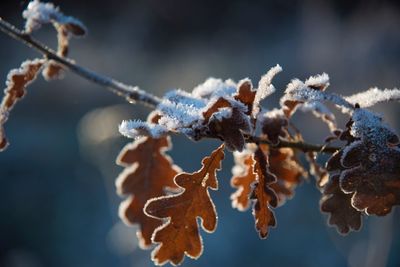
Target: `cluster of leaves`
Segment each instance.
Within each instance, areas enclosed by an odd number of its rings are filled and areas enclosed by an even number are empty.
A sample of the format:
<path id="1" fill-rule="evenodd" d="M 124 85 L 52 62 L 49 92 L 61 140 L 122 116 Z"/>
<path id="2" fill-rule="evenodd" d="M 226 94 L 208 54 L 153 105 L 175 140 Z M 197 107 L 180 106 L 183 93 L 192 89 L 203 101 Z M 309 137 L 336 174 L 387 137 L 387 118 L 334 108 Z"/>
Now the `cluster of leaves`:
<path id="1" fill-rule="evenodd" d="M 192 258 L 198 258 L 204 250 L 199 228 L 210 233 L 216 230 L 218 214 L 207 189 L 218 190 L 218 182 L 216 172 L 221 169 L 225 147 L 233 153 L 235 162 L 232 172 L 231 186 L 236 190 L 231 196 L 232 207 L 244 212 L 252 206 L 256 230 L 261 238 L 266 238 L 277 222 L 274 210 L 293 197 L 296 189 L 309 174 L 313 175 L 322 194 L 320 202 L 321 211 L 329 214 L 329 224 L 336 226 L 339 233 L 344 234 L 361 228 L 363 216 L 373 215 L 384 216 L 400 203 L 400 150 L 399 137 L 383 120 L 380 116 L 366 109 L 380 102 L 400 100 L 400 90 L 381 90 L 374 88 L 348 97 L 326 92 L 329 85 L 329 77 L 325 73 L 311 77 L 304 81 L 295 78 L 287 86 L 278 108 L 268 109 L 261 106 L 261 101 L 276 91 L 271 79 L 283 69 L 278 65 L 269 70 L 259 81 L 256 89 L 248 78 L 237 82 L 210 78 L 190 91 L 172 90 L 165 95 L 146 121 L 123 121 L 119 127 L 120 133 L 135 140 L 124 147 L 117 159 L 117 164 L 125 168 L 116 180 L 117 193 L 127 198 L 120 205 L 120 216 L 125 223 L 140 225 L 137 234 L 142 248 L 153 248 L 152 259 L 158 266 L 169 262 L 178 266 L 186 255 Z M 5 95 L 0 107 L 0 149 L 7 145 L 3 126 L 16 102 L 25 95 L 25 89 L 41 71 L 46 79 L 59 78 L 64 68 L 48 58 L 25 61 L 19 69 L 10 71 L 6 84 Z M 58 56 L 67 56 L 69 35 L 84 35 L 86 30 L 82 23 L 71 17 L 67 17 L 51 4 L 44 4 L 34 0 L 24 12 L 27 34 L 50 22 L 58 32 Z M 301 134 L 296 130 L 292 116 L 298 110 L 312 113 L 327 124 L 332 134 L 325 142 L 338 141 L 342 144 L 323 167 L 316 158 L 319 151 L 301 145 L 303 141 Z M 165 152 L 171 149 L 171 133 L 183 134 L 196 141 L 206 138 L 217 138 L 223 143 L 203 159 L 199 171 L 192 173 L 184 173 Z M 325 103 L 331 103 L 350 118 L 344 130 L 338 128 L 334 114 Z M 301 151 L 309 162 L 308 166 L 302 166 L 299 158 Z"/>
<path id="2" fill-rule="evenodd" d="M 326 123 L 332 134 L 325 142 L 336 140 L 346 143 L 327 161 L 326 168 L 318 164 L 315 151 L 306 151 L 305 156 L 309 163 L 309 173 L 315 176 L 318 188 L 322 191 L 321 210 L 329 214 L 329 224 L 336 226 L 339 233 L 345 234 L 352 230 L 360 230 L 363 215 L 383 216 L 389 213 L 394 205 L 400 205 L 399 139 L 393 130 L 376 114 L 364 108 L 383 101 L 399 100 L 400 90 L 380 90 L 376 88 L 348 97 L 325 92 L 329 85 L 329 78 L 327 74 L 312 76 L 304 82 L 294 78 L 288 85 L 277 109 L 267 110 L 260 106 L 260 100 L 274 92 L 271 78 L 282 69 L 277 65 L 261 78 L 257 89 L 253 89 L 250 80 L 245 79 L 238 82 L 209 79 L 189 93 L 179 90 L 168 92 L 156 110 L 158 122 L 125 121 L 120 126 L 121 133 L 130 137 L 144 136 L 149 139 L 157 140 L 171 133 L 182 133 L 195 140 L 203 138 L 219 138 L 234 155 L 235 162 L 231 184 L 237 190 L 231 195 L 232 207 L 244 212 L 252 205 L 255 226 L 261 238 L 266 238 L 271 228 L 276 225 L 275 209 L 294 196 L 294 190 L 308 174 L 300 163 L 297 150 L 291 147 L 279 147 L 283 141 L 297 142 L 302 140 L 301 134 L 290 129 L 292 115 L 298 110 L 309 111 Z M 213 231 L 216 223 L 215 209 L 206 191 L 207 185 L 202 179 L 209 179 L 205 169 L 209 161 L 221 147 L 203 160 L 203 167 L 196 175 L 178 174 L 174 179 L 175 185 L 183 187 L 185 191 L 149 199 L 142 212 L 155 219 L 164 219 L 164 225 L 154 230 L 151 241 L 156 244 L 162 243 L 153 252 L 153 259 L 157 265 L 169 261 L 173 264 L 181 263 L 184 254 L 196 259 L 201 251 L 199 232 L 195 217 L 202 218 L 203 230 Z M 329 101 L 351 118 L 344 131 L 339 129 L 333 112 L 324 103 Z M 144 193 L 137 195 L 131 191 L 130 196 L 141 198 Z M 208 221 L 212 222 L 212 227 L 206 227 Z M 140 214 L 129 216 L 140 218 Z M 210 187 L 217 190 L 216 184 Z M 185 237 L 178 238 L 183 233 Z"/>
<path id="3" fill-rule="evenodd" d="M 123 122 L 120 126 L 121 134 L 135 138 L 142 136 L 148 140 L 157 140 L 173 133 L 182 133 L 195 140 L 203 138 L 219 138 L 234 155 L 235 162 L 231 184 L 237 190 L 231 195 L 232 207 L 244 212 L 252 205 L 255 226 L 261 238 L 266 238 L 271 228 L 275 226 L 277 220 L 273 210 L 293 197 L 295 188 L 301 183 L 308 173 L 300 163 L 298 151 L 291 147 L 279 147 L 282 141 L 298 142 L 302 140 L 301 134 L 290 129 L 292 115 L 298 110 L 309 111 L 326 123 L 332 133 L 326 142 L 336 140 L 346 142 L 328 161 L 326 168 L 318 164 L 315 158 L 316 152 L 306 151 L 305 155 L 309 162 L 309 173 L 315 176 L 318 188 L 322 191 L 321 210 L 329 214 L 329 223 L 337 227 L 338 232 L 343 234 L 360 229 L 363 215 L 386 215 L 394 205 L 400 205 L 399 139 L 393 130 L 377 115 L 361 106 L 368 107 L 382 101 L 398 100 L 399 93 L 398 89 L 388 90 L 372 89 L 356 95 L 345 97 L 325 92 L 329 85 L 329 76 L 324 74 L 311 77 L 304 82 L 296 79 L 289 83 L 277 109 L 267 110 L 260 106 L 260 100 L 274 92 L 272 77 L 282 69 L 277 65 L 261 78 L 257 89 L 253 89 L 250 80 L 245 79 L 238 82 L 209 79 L 189 93 L 179 90 L 168 92 L 157 109 L 157 121 L 144 122 L 136 121 Z M 195 175 L 179 174 L 168 179 L 185 190 L 174 194 L 170 192 L 148 200 L 142 212 L 130 213 L 125 209 L 124 217 L 140 218 L 144 214 L 155 219 L 163 219 L 164 225 L 154 230 L 150 241 L 159 245 L 152 253 L 156 265 L 169 261 L 173 264 L 181 263 L 184 254 L 194 258 L 198 257 L 201 251 L 199 232 L 195 217 L 202 218 L 204 231 L 213 231 L 216 223 L 215 209 L 206 191 L 204 180 L 209 178 L 205 169 L 210 158 L 203 159 L 203 168 Z M 334 114 L 324 103 L 329 101 L 351 118 L 344 131 L 338 129 Z M 138 194 L 131 190 L 129 200 L 143 197 L 144 191 Z M 191 179 L 191 183 L 185 184 L 182 177 Z M 212 221 L 212 227 L 205 227 L 207 221 Z M 369 96 L 372 92 L 375 98 L 372 102 Z M 146 160 L 146 164 L 157 161 Z M 215 150 L 210 157 L 215 157 Z M 211 189 L 217 189 L 216 184 Z M 209 219 L 211 213 L 214 219 Z M 185 237 L 178 238 L 183 233 Z"/>

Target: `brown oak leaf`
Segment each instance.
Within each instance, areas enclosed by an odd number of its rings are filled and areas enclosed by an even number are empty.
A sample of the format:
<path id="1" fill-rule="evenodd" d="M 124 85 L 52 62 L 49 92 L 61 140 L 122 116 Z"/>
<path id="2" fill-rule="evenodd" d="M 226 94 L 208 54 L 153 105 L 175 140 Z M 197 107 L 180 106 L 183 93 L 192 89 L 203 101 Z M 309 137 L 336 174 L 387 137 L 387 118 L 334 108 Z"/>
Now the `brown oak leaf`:
<path id="1" fill-rule="evenodd" d="M 340 139 L 347 141 L 347 145 L 338 152 L 334 154 L 327 164 L 328 170 L 334 175 L 339 174 L 339 186 L 344 193 L 351 195 L 351 205 L 360 212 L 364 212 L 369 215 L 374 215 L 383 216 L 389 213 L 394 205 L 400 205 L 400 161 L 400 148 L 398 136 L 389 128 L 380 122 L 380 118 L 371 113 L 356 107 L 355 113 L 358 120 L 356 127 L 354 117 L 349 122 L 345 131 L 341 134 Z M 367 123 L 359 119 L 361 118 L 370 123 L 373 122 L 373 127 Z M 359 136 L 353 136 L 354 133 Z"/>
<path id="2" fill-rule="evenodd" d="M 354 193 L 352 199 L 352 205 L 358 210 L 363 211 L 367 214 L 371 214 L 383 216 L 389 213 L 394 205 L 400 205 L 400 146 L 383 148 L 359 141 L 352 144 L 352 145 L 341 158 L 341 163 L 344 168 L 340 176 L 340 186 L 343 191 L 347 193 Z"/>
<path id="3" fill-rule="evenodd" d="M 352 194 L 345 194 L 341 189 L 339 185 L 339 175 L 335 175 L 330 178 L 330 180 L 325 186 L 323 192 L 323 196 L 320 202 L 320 207 L 322 212 L 325 212 L 330 214 L 328 221 L 330 225 L 336 226 L 339 233 L 343 234 L 347 234 L 351 229 L 356 231 L 360 229 L 362 224 L 362 213 L 354 208 L 351 204 L 351 200 Z"/>
<path id="4" fill-rule="evenodd" d="M 139 243 L 142 248 L 147 248 L 152 244 L 151 239 L 152 234 L 156 228 L 162 225 L 162 221 L 157 219 L 146 216 L 143 211 L 146 202 L 152 198 L 162 196 L 166 187 L 173 188 L 178 188 L 173 180 L 175 176 L 180 170 L 177 166 L 172 164 L 172 160 L 163 152 L 171 148 L 170 137 L 164 137 L 156 139 L 149 137 L 143 137 L 125 146 L 120 153 L 116 163 L 126 168 L 119 176 L 116 181 L 118 194 L 130 196 L 120 204 L 120 217 L 128 224 L 139 224 L 140 229 L 137 234 L 140 242 Z"/>
<path id="5" fill-rule="evenodd" d="M 26 93 L 26 89 L 29 84 L 35 80 L 45 61 L 41 59 L 36 59 L 34 60 L 27 60 L 21 64 L 20 68 L 11 70 L 8 74 L 6 83 L 7 87 L 3 90 L 5 94 L 2 100 L 0 107 L 0 151 L 4 150 L 8 144 L 5 134 L 4 127 L 5 122 L 8 120 L 9 113 L 18 101 L 23 98 Z"/>
<path id="6" fill-rule="evenodd" d="M 288 122 L 287 118 L 286 118 L 281 110 L 272 110 L 272 111 L 265 113 L 260 122 L 261 126 L 262 133 L 267 136 L 268 140 L 274 144 L 278 143 L 280 137 L 285 138 L 289 136 L 288 129 L 287 131 Z"/>
<path id="7" fill-rule="evenodd" d="M 219 138 L 224 141 L 227 148 L 231 151 L 242 151 L 245 144 L 245 140 L 242 132 L 249 132 L 251 128 L 249 117 L 239 108 L 234 106 L 227 100 L 222 97 L 220 97 L 213 105 L 204 112 L 203 111 L 204 122 L 208 127 L 209 133 L 211 136 L 215 136 Z M 230 110 L 229 116 L 222 116 L 219 111 L 224 108 Z"/>
<path id="8" fill-rule="evenodd" d="M 333 154 L 331 158 L 327 162 L 326 169 L 323 169 L 323 177 L 317 183 L 321 189 L 323 194 L 320 203 L 320 208 L 322 212 L 329 213 L 328 224 L 336 227 L 338 232 L 344 235 L 348 233 L 352 230 L 357 231 L 362 228 L 362 213 L 352 206 L 351 201 L 353 194 L 348 194 L 344 193 L 340 186 L 340 171 L 344 169 L 340 161 L 343 154 L 343 148 Z M 346 130 L 345 130 L 339 134 L 339 139 L 347 142 L 347 145 L 356 140 L 350 133 L 350 127 L 352 123 L 351 119 L 346 125 Z M 315 164 L 319 165 L 315 161 Z"/>
<path id="9" fill-rule="evenodd" d="M 238 87 L 236 95 L 233 97 L 238 101 L 239 101 L 247 106 L 248 110 L 247 109 L 246 115 L 251 115 L 253 109 L 253 105 L 255 97 L 257 91 L 255 90 L 251 90 L 253 89 L 251 81 L 248 79 L 243 79 L 238 83 Z"/>
<path id="10" fill-rule="evenodd" d="M 231 180 L 231 186 L 238 189 L 231 196 L 232 203 L 232 207 L 236 208 L 240 211 L 244 211 L 248 209 L 250 205 L 250 200 L 249 198 L 252 191 L 252 185 L 256 180 L 257 176 L 254 172 L 254 164 L 255 162 L 251 153 L 247 153 L 244 155 L 238 155 L 238 153 L 234 154 L 236 164 L 234 168 L 234 175 Z"/>
<path id="11" fill-rule="evenodd" d="M 257 181 L 254 187 L 251 197 L 255 202 L 253 208 L 253 214 L 255 218 L 255 225 L 258 232 L 261 238 L 266 238 L 269 231 L 269 227 L 276 227 L 276 221 L 274 213 L 271 209 L 277 207 L 278 203 L 278 199 L 275 193 L 271 188 L 271 185 L 276 182 L 276 177 L 270 172 L 268 168 L 269 166 L 267 158 L 263 151 L 259 148 L 255 151 L 254 156 L 255 163 L 254 166 L 254 171 L 257 175 Z"/>
<path id="12" fill-rule="evenodd" d="M 268 155 L 269 165 L 269 171 L 276 176 L 277 180 L 276 183 L 271 184 L 270 187 L 274 190 L 277 195 L 278 199 L 278 205 L 283 205 L 287 199 L 293 198 L 294 194 L 294 190 L 302 181 L 302 177 L 306 177 L 306 172 L 301 166 L 293 150 L 289 148 L 270 148 L 264 144 L 260 146 L 264 153 Z"/>
<path id="13" fill-rule="evenodd" d="M 217 221 L 217 216 L 215 207 L 209 195 L 208 188 L 215 190 L 219 189 L 216 177 L 216 171 L 221 168 L 221 162 L 224 157 L 224 145 L 219 146 L 209 157 L 205 157 L 202 161 L 202 167 L 199 171 L 192 173 L 182 173 L 176 176 L 174 180 L 177 185 L 184 189 L 182 193 L 152 199 L 148 201 L 145 207 L 145 213 L 151 217 L 168 220 L 153 233 L 152 241 L 159 245 L 152 251 L 152 258 L 156 265 L 162 265 L 169 262 L 175 265 L 180 264 L 183 260 L 185 254 L 190 257 L 196 259 L 202 254 L 203 247 L 198 225 L 197 218 L 201 218 L 201 225 L 204 230 L 208 232 L 212 232 L 216 229 Z"/>

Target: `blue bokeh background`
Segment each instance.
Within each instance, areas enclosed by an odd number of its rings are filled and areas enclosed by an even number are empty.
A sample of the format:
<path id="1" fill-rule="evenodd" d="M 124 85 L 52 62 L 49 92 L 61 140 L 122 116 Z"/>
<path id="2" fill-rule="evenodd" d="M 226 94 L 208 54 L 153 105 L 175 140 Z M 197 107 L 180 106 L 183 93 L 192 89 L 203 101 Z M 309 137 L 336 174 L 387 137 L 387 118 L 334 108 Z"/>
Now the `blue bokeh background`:
<path id="1" fill-rule="evenodd" d="M 86 24 L 90 32 L 85 39 L 72 41 L 70 56 L 82 65 L 142 88 L 160 96 L 172 87 L 190 90 L 210 76 L 238 80 L 247 76 L 256 83 L 261 75 L 278 62 L 285 70 L 274 79 L 277 93 L 265 102 L 265 107 L 275 107 L 287 83 L 294 77 L 304 79 L 311 75 L 326 72 L 331 76 L 331 91 L 347 95 L 374 86 L 389 88 L 399 86 L 400 54 L 400 6 L 398 1 L 319 1 L 315 0 L 259 1 L 196 1 L 174 0 L 123 1 L 88 0 L 84 1 L 55 1 L 65 13 L 76 16 Z M 107 266 L 138 267 L 153 266 L 149 251 L 138 250 L 134 230 L 123 225 L 117 216 L 120 199 L 115 192 L 114 179 L 122 169 L 114 164 L 118 151 L 129 141 L 118 134 L 117 127 L 122 119 L 145 118 L 149 110 L 139 106 L 126 104 L 124 100 L 68 72 L 64 80 L 46 83 L 41 78 L 30 87 L 26 98 L 14 109 L 6 126 L 11 145 L 0 157 L 0 266 L 8 267 L 75 266 Z M 182 266 L 235 266 L 360 267 L 400 266 L 400 247 L 399 210 L 384 218 L 366 217 L 362 231 L 343 237 L 326 224 L 326 216 L 319 212 L 320 193 L 311 180 L 297 189 L 295 198 L 276 210 L 278 227 L 272 230 L 267 240 L 260 240 L 255 230 L 251 212 L 241 213 L 231 208 L 229 197 L 233 190 L 229 185 L 233 156 L 228 155 L 219 174 L 220 190 L 211 194 L 217 206 L 219 221 L 215 234 L 202 233 L 205 248 L 201 259 L 194 261 L 186 258 Z M 170 154 L 185 171 L 198 170 L 201 159 L 217 146 L 218 142 L 207 141 L 194 143 L 182 137 L 173 137 L 174 149 Z M 38 57 L 36 53 L 0 33 L 0 76 L 5 80 L 8 71 L 27 58 Z M 297 126 L 302 129 L 307 140 L 321 142 L 329 132 L 324 125 L 308 114 L 297 114 Z M 28 2 L 3 0 L 0 4 L 0 16 L 19 26 L 24 25 L 20 14 Z M 400 129 L 398 102 L 375 106 L 395 129 Z M 34 36 L 55 48 L 56 43 L 54 29 L 46 27 Z M 338 113 L 339 122 L 344 123 L 347 119 Z"/>

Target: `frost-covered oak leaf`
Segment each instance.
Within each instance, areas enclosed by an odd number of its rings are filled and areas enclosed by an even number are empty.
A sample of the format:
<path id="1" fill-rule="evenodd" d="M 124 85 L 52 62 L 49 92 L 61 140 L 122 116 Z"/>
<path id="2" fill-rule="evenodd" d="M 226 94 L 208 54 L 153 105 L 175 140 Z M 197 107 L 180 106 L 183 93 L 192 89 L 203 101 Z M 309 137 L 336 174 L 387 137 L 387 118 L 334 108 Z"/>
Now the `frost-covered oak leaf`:
<path id="1" fill-rule="evenodd" d="M 259 117 L 259 124 L 261 128 L 262 133 L 266 136 L 271 143 L 276 144 L 279 142 L 279 137 L 285 138 L 289 136 L 288 129 L 287 131 L 288 124 L 288 120 L 281 109 L 274 109 L 265 113 Z"/>
<path id="2" fill-rule="evenodd" d="M 45 61 L 41 59 L 37 59 L 33 60 L 27 60 L 21 64 L 20 69 L 13 69 L 8 73 L 6 83 L 7 87 L 3 90 L 5 94 L 2 100 L 0 107 L 0 151 L 6 148 L 8 144 L 5 134 L 4 129 L 4 125 L 8 118 L 10 112 L 17 102 L 26 95 L 26 90 L 27 86 L 35 80 L 43 65 Z"/>
<path id="3" fill-rule="evenodd" d="M 258 84 L 258 86 L 254 100 L 252 110 L 252 116 L 253 118 L 257 118 L 257 116 L 260 111 L 260 102 L 268 96 L 275 92 L 275 88 L 272 83 L 272 79 L 279 73 L 283 70 L 279 64 L 274 67 L 271 68 L 266 74 L 262 76 Z"/>
<path id="4" fill-rule="evenodd" d="M 230 110 L 228 108 L 229 113 L 225 116 L 218 117 L 214 115 L 212 116 L 208 125 L 211 135 L 220 137 L 225 143 L 227 147 L 230 151 L 242 151 L 245 145 L 245 140 L 242 132 L 250 132 L 251 128 L 249 118 L 245 116 L 238 108 L 235 107 Z"/>
<path id="5" fill-rule="evenodd" d="M 254 166 L 254 171 L 257 175 L 257 179 L 252 194 L 250 198 L 254 200 L 253 213 L 255 220 L 255 226 L 261 238 L 266 238 L 268 234 L 270 227 L 276 227 L 276 221 L 274 213 L 272 209 L 278 206 L 278 199 L 275 193 L 271 188 L 271 184 L 276 183 L 276 177 L 268 170 L 269 166 L 268 161 L 263 151 L 259 148 L 255 151 L 254 156 L 255 163 Z"/>
<path id="6" fill-rule="evenodd" d="M 164 224 L 156 229 L 151 240 L 159 245 L 152 251 L 152 258 L 156 265 L 162 265 L 168 262 L 175 265 L 180 264 L 183 260 L 185 254 L 190 257 L 196 259 L 202 254 L 203 246 L 197 219 L 200 218 L 202 227 L 206 232 L 211 232 L 215 231 L 217 223 L 217 216 L 215 207 L 209 195 L 208 188 L 215 190 L 219 189 L 216 177 L 216 171 L 221 169 L 221 162 L 224 157 L 224 145 L 213 151 L 211 155 L 202 160 L 202 167 L 199 171 L 192 173 L 182 173 L 176 176 L 174 180 L 177 185 L 184 189 L 181 193 L 152 199 L 148 201 L 145 207 L 146 214 L 157 219 L 167 219 Z"/>
<path id="7" fill-rule="evenodd" d="M 161 196 L 165 194 L 164 190 L 167 188 L 178 188 L 173 180 L 175 176 L 180 170 L 165 153 L 171 146 L 169 137 L 162 137 L 157 139 L 149 137 L 142 137 L 124 147 L 117 158 L 117 164 L 126 168 L 118 177 L 116 181 L 117 190 L 120 195 L 128 195 L 128 198 L 121 203 L 119 213 L 124 222 L 128 224 L 138 224 L 140 229 L 137 233 L 140 242 L 139 243 L 142 248 L 148 248 L 151 244 L 151 237 L 155 229 L 163 224 L 161 220 L 146 216 L 143 211 L 146 202 L 152 198 Z"/>
<path id="8" fill-rule="evenodd" d="M 339 233 L 344 235 L 353 230 L 358 231 L 362 225 L 362 213 L 353 207 L 351 201 L 353 194 L 347 194 L 340 188 L 340 173 L 343 169 L 340 161 L 343 154 L 343 148 L 333 154 L 331 158 L 327 161 L 326 168 L 324 171 L 324 178 L 316 182 L 321 189 L 323 195 L 320 201 L 320 207 L 322 212 L 329 213 L 328 224 L 335 227 Z M 354 121 L 350 120 L 350 122 L 346 124 L 347 129 L 340 134 L 339 139 L 347 142 L 347 145 L 355 141 L 357 139 L 350 134 L 350 127 Z M 329 170 L 330 176 L 328 173 Z"/>
<path id="9" fill-rule="evenodd" d="M 345 193 L 352 194 L 351 203 L 354 208 L 369 215 L 375 215 L 382 216 L 388 214 L 394 205 L 400 205 L 400 152 L 399 139 L 397 135 L 388 125 L 383 122 L 381 117 L 367 110 L 360 108 L 356 108 L 352 115 L 351 121 L 348 125 L 349 129 L 343 133 L 349 140 L 348 144 L 327 163 L 332 174 L 339 173 L 340 177 L 339 182 L 341 190 Z"/>
<path id="10" fill-rule="evenodd" d="M 56 7 L 51 3 L 43 3 L 38 0 L 33 0 L 27 6 L 26 10 L 24 10 L 22 15 L 25 20 L 26 18 L 25 29 L 26 33 L 30 34 L 34 31 L 39 29 L 42 25 L 50 23 L 55 24 L 65 25 L 66 29 L 73 34 L 77 36 L 82 36 L 86 34 L 87 30 L 83 23 L 74 17 L 66 16 L 62 13 L 58 7 Z"/>

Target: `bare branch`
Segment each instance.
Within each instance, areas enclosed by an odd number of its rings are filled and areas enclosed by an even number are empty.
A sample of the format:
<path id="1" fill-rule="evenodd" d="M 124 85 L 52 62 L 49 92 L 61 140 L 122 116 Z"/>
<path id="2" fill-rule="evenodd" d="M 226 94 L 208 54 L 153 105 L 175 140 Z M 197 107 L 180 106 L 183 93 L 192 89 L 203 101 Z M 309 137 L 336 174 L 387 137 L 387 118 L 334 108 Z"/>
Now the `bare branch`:
<path id="1" fill-rule="evenodd" d="M 61 64 L 69 70 L 86 79 L 97 84 L 107 88 L 112 92 L 124 98 L 131 103 L 137 102 L 145 105 L 154 108 L 161 102 L 160 98 L 140 89 L 136 86 L 130 86 L 106 76 L 101 75 L 74 63 L 74 61 L 68 58 L 64 58 L 57 55 L 55 51 L 38 41 L 1 18 L 0 19 L 0 30 L 9 36 L 19 41 L 42 54 L 47 58 L 55 61 Z"/>

